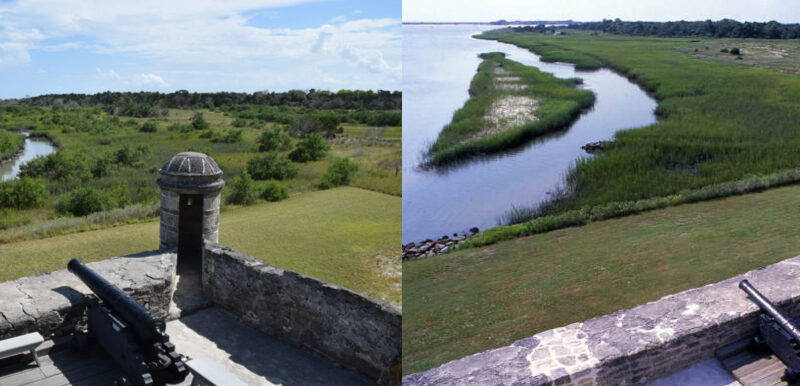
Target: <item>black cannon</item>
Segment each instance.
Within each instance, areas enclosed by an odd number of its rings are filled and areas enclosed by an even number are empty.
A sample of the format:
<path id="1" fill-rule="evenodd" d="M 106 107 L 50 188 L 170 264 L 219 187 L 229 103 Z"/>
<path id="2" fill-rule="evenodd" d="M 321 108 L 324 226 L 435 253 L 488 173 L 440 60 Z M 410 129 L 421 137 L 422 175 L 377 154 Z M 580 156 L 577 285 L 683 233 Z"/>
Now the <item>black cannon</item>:
<path id="1" fill-rule="evenodd" d="M 86 295 L 88 302 L 87 314 L 88 320 L 88 332 L 77 331 L 73 336 L 74 343 L 80 347 L 86 347 L 90 343 L 98 343 L 122 369 L 125 375 L 121 381 L 138 385 L 153 385 L 183 381 L 188 372 L 181 355 L 175 352 L 174 345 L 169 342 L 169 336 L 164 332 L 166 324 L 118 288 L 90 269 L 77 258 L 68 262 L 68 270 L 82 280 L 96 295 Z"/>
<path id="2" fill-rule="evenodd" d="M 767 345 L 786 366 L 785 379 L 790 382 L 797 380 L 800 373 L 800 330 L 795 321 L 774 305 L 746 280 L 742 280 L 739 284 L 739 288 L 746 292 L 754 303 L 755 303 L 765 312 L 759 316 L 759 334 L 754 340 L 755 346 Z"/>

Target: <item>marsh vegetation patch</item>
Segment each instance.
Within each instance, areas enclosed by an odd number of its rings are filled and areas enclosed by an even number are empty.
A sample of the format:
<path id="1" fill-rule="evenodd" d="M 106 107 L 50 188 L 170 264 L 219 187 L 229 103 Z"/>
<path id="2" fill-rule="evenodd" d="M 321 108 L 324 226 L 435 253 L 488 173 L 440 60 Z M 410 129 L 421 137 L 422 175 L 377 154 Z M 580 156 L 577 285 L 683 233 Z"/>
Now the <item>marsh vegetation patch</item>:
<path id="1" fill-rule="evenodd" d="M 483 60 L 471 82 L 469 91 L 471 97 L 462 108 L 455 112 L 451 123 L 443 128 L 436 141 L 429 149 L 427 165 L 440 165 L 477 155 L 499 152 L 523 144 L 532 139 L 553 131 L 568 128 L 580 114 L 581 110 L 594 104 L 594 95 L 591 91 L 578 89 L 576 80 L 561 79 L 530 66 L 506 59 L 504 53 L 492 52 L 479 55 Z"/>

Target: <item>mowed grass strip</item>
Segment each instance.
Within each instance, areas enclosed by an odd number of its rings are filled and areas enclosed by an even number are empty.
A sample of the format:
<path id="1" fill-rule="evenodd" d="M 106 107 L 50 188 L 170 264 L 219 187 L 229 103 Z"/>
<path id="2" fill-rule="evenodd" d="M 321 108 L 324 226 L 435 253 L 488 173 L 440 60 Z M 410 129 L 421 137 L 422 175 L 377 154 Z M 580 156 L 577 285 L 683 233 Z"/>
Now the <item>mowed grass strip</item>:
<path id="1" fill-rule="evenodd" d="M 345 187 L 324 191 L 311 192 L 293 196 L 285 201 L 232 209 L 221 213 L 220 243 L 242 251 L 271 264 L 334 283 L 378 299 L 399 305 L 401 300 L 400 284 L 401 198 L 351 187 Z M 64 269 L 71 258 L 78 257 L 87 262 L 102 260 L 110 257 L 157 249 L 159 240 L 159 222 L 148 222 L 111 228 L 0 245 L 0 282 L 51 271 Z"/>
<path id="2" fill-rule="evenodd" d="M 469 249 L 404 263 L 403 374 L 411 374 L 481 351 L 502 346 L 535 333 L 624 309 L 684 290 L 715 282 L 800 254 L 800 209 L 800 187 L 794 186 L 757 193 L 675 207 L 502 242 L 482 249 Z"/>

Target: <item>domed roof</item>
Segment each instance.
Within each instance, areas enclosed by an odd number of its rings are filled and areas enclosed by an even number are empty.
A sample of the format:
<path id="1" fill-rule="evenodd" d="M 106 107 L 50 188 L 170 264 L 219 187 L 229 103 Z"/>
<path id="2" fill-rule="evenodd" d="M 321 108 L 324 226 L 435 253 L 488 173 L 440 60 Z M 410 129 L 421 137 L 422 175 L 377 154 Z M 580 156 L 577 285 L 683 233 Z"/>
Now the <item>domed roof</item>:
<path id="1" fill-rule="evenodd" d="M 161 167 L 160 173 L 164 175 L 181 176 L 191 177 L 198 176 L 218 176 L 223 173 L 215 161 L 209 156 L 205 154 L 196 152 L 183 152 L 175 155 Z"/>

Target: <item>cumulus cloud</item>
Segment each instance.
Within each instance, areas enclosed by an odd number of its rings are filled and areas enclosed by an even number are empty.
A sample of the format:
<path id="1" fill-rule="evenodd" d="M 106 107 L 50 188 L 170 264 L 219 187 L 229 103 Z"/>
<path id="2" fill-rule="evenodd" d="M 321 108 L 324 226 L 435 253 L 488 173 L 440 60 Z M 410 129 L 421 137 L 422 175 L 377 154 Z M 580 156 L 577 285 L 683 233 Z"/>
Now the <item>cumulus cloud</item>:
<path id="1" fill-rule="evenodd" d="M 58 0 L 27 0 L 23 2 L 0 3 L 3 27 L 0 31 L 0 66 L 18 65 L 30 61 L 29 50 L 57 52 L 79 49 L 101 55 L 111 55 L 158 63 L 159 68 L 130 68 L 120 73 L 140 74 L 128 79 L 136 85 L 165 88 L 169 83 L 156 73 L 172 77 L 168 72 L 175 70 L 200 71 L 229 71 L 232 75 L 255 73 L 260 66 L 279 72 L 284 68 L 294 72 L 290 79 L 306 81 L 309 76 L 300 72 L 300 68 L 311 70 L 334 67 L 344 64 L 351 69 L 349 74 L 328 74 L 322 81 L 330 79 L 345 80 L 353 78 L 353 71 L 367 71 L 376 75 L 374 88 L 391 84 L 399 88 L 402 35 L 399 18 L 366 18 L 351 20 L 346 17 L 337 17 L 318 27 L 292 29 L 253 25 L 247 15 L 266 9 L 283 7 L 321 0 L 231 0 L 223 2 L 212 0 L 142 0 L 134 2 L 110 2 L 102 0 L 80 0 L 65 2 Z M 121 78 L 108 70 L 100 73 L 107 80 Z"/>
<path id="2" fill-rule="evenodd" d="M 137 84 L 147 87 L 153 87 L 164 88 L 170 85 L 164 81 L 162 77 L 155 74 L 142 73 L 136 76 L 135 80 Z"/>

